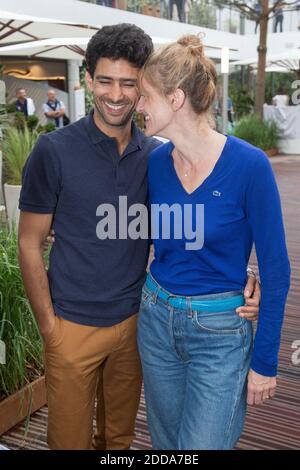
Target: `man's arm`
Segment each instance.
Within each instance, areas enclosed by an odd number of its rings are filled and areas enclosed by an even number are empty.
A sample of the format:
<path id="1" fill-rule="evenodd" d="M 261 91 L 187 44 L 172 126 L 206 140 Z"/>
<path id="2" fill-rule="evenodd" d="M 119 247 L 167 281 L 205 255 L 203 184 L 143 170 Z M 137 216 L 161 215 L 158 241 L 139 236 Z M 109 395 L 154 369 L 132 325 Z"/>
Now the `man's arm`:
<path id="1" fill-rule="evenodd" d="M 50 112 L 46 112 L 44 113 L 46 117 L 50 118 L 54 118 L 59 117 L 59 111 L 48 111 Z"/>
<path id="2" fill-rule="evenodd" d="M 61 108 L 58 112 L 58 117 L 60 117 L 64 116 L 65 112 L 65 108 Z"/>
<path id="3" fill-rule="evenodd" d="M 25 289 L 28 298 L 37 321 L 41 335 L 46 339 L 51 333 L 54 327 L 55 317 L 53 306 L 51 298 L 48 280 L 43 259 L 43 247 L 44 241 L 50 230 L 52 224 L 53 214 L 40 214 L 21 211 L 19 226 L 19 261 Z"/>
<path id="4" fill-rule="evenodd" d="M 60 102 L 60 108 L 58 112 L 59 113 L 59 117 L 63 117 L 65 114 L 65 107 L 63 102 L 61 100 Z"/>

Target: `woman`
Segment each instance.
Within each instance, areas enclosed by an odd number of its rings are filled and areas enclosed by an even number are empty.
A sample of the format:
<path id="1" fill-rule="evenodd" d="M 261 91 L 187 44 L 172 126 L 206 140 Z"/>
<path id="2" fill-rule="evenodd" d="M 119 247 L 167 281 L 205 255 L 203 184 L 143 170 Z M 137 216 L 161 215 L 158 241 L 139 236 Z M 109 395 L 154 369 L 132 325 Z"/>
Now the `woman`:
<path id="1" fill-rule="evenodd" d="M 152 217 L 152 230 L 155 254 L 143 291 L 138 330 L 138 341 L 143 369 L 149 428 L 154 449 L 232 449 L 240 436 L 244 423 L 246 404 L 259 404 L 275 395 L 278 348 L 290 273 L 278 191 L 269 161 L 262 151 L 237 138 L 220 134 L 213 130 L 211 123 L 211 107 L 215 99 L 217 74 L 213 63 L 205 56 L 201 40 L 196 36 L 188 35 L 154 53 L 145 65 L 140 78 L 141 96 L 137 111 L 144 113 L 147 135 L 158 135 L 171 140 L 151 153 L 148 172 L 151 209 L 159 207 L 173 207 L 173 225 L 169 237 L 164 237 L 162 225 L 167 221 Z M 255 243 L 261 279 L 262 297 L 257 332 L 252 348 L 252 323 L 236 315 L 235 308 L 244 303 L 243 292 L 246 269 L 253 244 Z M 195 247 L 191 241 L 191 234 L 197 234 L 201 228 L 204 236 L 201 246 Z M 180 222 L 175 213 L 175 207 L 182 209 L 183 218 Z M 191 231 L 182 230 L 183 236 L 178 238 L 178 230 L 193 226 Z"/>

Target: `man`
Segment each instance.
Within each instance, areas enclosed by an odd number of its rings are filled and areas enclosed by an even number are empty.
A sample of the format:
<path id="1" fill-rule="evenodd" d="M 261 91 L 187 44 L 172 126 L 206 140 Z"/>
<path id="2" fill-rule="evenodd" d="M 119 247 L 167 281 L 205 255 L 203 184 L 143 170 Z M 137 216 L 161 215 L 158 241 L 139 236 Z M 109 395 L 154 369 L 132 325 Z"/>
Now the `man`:
<path id="1" fill-rule="evenodd" d="M 65 106 L 63 102 L 59 100 L 56 99 L 56 95 L 55 91 L 51 89 L 47 93 L 48 100 L 47 101 L 43 106 L 44 113 L 47 118 L 47 122 L 50 123 L 54 123 L 56 128 L 60 128 L 63 127 L 63 117 L 65 114 Z"/>
<path id="2" fill-rule="evenodd" d="M 278 90 L 278 92 L 272 99 L 272 105 L 275 106 L 279 107 L 282 106 L 288 106 L 289 102 L 289 97 L 284 88 L 282 87 L 281 86 Z"/>
<path id="3" fill-rule="evenodd" d="M 277 28 L 279 24 L 281 34 L 283 31 L 283 20 L 284 20 L 282 4 L 278 4 L 275 10 L 275 18 L 274 33 L 277 33 Z"/>
<path id="4" fill-rule="evenodd" d="M 138 74 L 153 48 L 151 38 L 135 25 L 120 24 L 113 26 L 105 26 L 92 37 L 86 50 L 87 82 L 94 98 L 94 109 L 90 115 L 56 132 L 41 136 L 25 167 L 20 203 L 19 250 L 24 284 L 44 341 L 49 416 L 48 421 L 48 442 L 51 449 L 129 449 L 134 436 L 134 428 L 141 390 L 141 370 L 136 341 L 136 322 L 149 251 L 148 239 L 134 239 L 124 236 L 109 238 L 101 237 L 98 232 L 99 216 L 104 215 L 103 204 L 112 205 L 120 221 L 124 214 L 119 208 L 119 196 L 126 196 L 129 204 L 147 204 L 147 155 L 161 143 L 152 138 L 146 138 L 131 120 L 139 98 L 137 84 Z M 43 243 L 52 225 L 55 231 L 55 242 L 51 251 L 48 279 L 43 264 Z M 97 387 L 97 430 L 92 442 L 92 420 Z M 248 300 L 249 306 L 244 308 L 244 316 L 257 311 L 258 298 Z M 254 283 L 252 276 L 246 287 L 253 293 Z"/>
<path id="5" fill-rule="evenodd" d="M 178 17 L 179 21 L 184 23 L 185 21 L 185 0 L 170 0 L 169 3 L 169 17 L 172 21 L 173 17 L 173 12 L 174 4 L 176 4 Z"/>
<path id="6" fill-rule="evenodd" d="M 15 103 L 15 107 L 17 112 L 19 112 L 23 113 L 25 117 L 27 117 L 35 114 L 35 106 L 33 101 L 31 98 L 27 97 L 26 89 L 24 88 L 18 88 L 16 91 L 16 95 L 17 99 Z"/>
<path id="7" fill-rule="evenodd" d="M 255 31 L 255 35 L 257 32 L 257 28 L 258 30 L 260 20 L 260 16 L 262 12 L 262 7 L 260 2 L 257 2 L 254 7 L 256 16 Z"/>

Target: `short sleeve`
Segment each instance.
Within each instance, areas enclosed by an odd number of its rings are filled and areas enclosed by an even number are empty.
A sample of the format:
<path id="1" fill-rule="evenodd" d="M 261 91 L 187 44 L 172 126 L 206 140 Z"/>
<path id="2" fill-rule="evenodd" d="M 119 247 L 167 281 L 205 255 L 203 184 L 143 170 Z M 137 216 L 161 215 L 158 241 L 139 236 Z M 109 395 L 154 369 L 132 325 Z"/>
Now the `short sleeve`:
<path id="1" fill-rule="evenodd" d="M 44 105 L 43 103 L 43 111 L 44 113 L 48 113 L 50 109 L 49 110 L 49 106 L 45 103 Z"/>
<path id="2" fill-rule="evenodd" d="M 38 213 L 54 213 L 56 209 L 57 204 L 61 188 L 61 174 L 60 165 L 57 157 L 51 147 L 51 143 L 46 135 L 39 136 L 39 138 L 23 169 L 22 186 L 19 203 L 19 210 L 24 211 Z"/>

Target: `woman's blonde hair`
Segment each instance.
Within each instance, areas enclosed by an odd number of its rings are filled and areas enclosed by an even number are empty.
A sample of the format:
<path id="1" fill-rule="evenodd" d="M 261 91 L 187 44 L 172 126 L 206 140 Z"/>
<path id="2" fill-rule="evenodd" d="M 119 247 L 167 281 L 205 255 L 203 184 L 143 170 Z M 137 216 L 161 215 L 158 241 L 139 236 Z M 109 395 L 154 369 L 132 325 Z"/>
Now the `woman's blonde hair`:
<path id="1" fill-rule="evenodd" d="M 140 77 L 145 77 L 149 84 L 155 88 L 162 96 L 167 96 L 173 92 L 178 88 L 182 89 L 188 98 L 195 113 L 200 114 L 210 111 L 216 95 L 217 75 L 215 65 L 210 59 L 205 56 L 204 50 L 204 46 L 199 36 L 195 35 L 185 35 L 176 42 L 163 47 L 152 53 L 143 68 Z"/>

